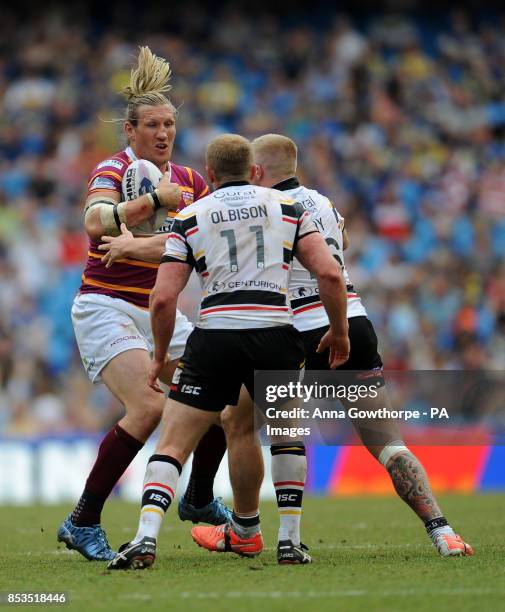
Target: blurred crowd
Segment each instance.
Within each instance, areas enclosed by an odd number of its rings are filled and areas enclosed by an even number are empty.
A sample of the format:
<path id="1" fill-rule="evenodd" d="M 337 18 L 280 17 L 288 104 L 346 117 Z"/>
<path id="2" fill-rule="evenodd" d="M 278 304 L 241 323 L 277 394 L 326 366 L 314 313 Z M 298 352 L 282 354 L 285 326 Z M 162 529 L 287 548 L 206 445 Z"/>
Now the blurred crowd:
<path id="1" fill-rule="evenodd" d="M 212 16 L 191 3 L 166 15 L 159 8 L 133 19 L 111 3 L 106 18 L 82 8 L 49 10 L 33 21 L 6 11 L 0 23 L 0 368 L 0 435 L 103 430 L 122 409 L 101 387 L 92 388 L 81 365 L 70 321 L 70 305 L 79 285 L 87 247 L 82 214 L 87 175 L 95 163 L 122 147 L 121 124 L 125 103 L 116 93 L 126 82 L 140 43 L 171 61 L 173 73 L 171 97 L 179 110 L 174 160 L 203 170 L 203 153 L 208 139 L 225 130 L 251 137 L 270 132 L 286 133 L 299 144 L 301 181 L 329 195 L 345 218 L 351 242 L 345 258 L 353 281 L 377 329 L 384 362 L 388 369 L 505 369 L 505 15 L 477 16 L 458 11 L 414 18 L 400 14 L 356 16 L 329 14 L 284 18 L 262 12 L 252 16 L 231 6 Z M 199 296 L 194 283 L 183 299 L 183 308 L 193 313 Z"/>

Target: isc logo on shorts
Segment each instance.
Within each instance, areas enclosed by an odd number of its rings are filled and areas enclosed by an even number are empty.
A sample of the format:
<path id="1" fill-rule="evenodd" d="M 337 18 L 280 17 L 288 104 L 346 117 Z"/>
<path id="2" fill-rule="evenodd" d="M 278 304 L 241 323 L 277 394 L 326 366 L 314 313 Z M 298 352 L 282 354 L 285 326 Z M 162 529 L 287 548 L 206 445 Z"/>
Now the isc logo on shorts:
<path id="1" fill-rule="evenodd" d="M 184 384 L 183 384 L 181 388 L 181 392 L 184 393 L 196 395 L 200 395 L 201 387 L 192 385 Z"/>

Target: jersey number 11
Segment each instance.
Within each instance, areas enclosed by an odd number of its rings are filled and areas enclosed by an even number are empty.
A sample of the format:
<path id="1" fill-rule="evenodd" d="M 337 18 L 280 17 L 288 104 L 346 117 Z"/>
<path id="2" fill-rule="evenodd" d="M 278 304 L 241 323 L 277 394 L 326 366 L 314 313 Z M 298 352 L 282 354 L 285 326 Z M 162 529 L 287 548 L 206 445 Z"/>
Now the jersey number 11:
<path id="1" fill-rule="evenodd" d="M 235 231 L 231 229 L 228 230 L 222 230 L 220 233 L 221 236 L 227 239 L 228 244 L 230 267 L 231 272 L 238 272 L 238 265 L 237 246 L 236 242 Z M 249 231 L 255 233 L 256 237 L 256 262 L 257 268 L 262 269 L 265 267 L 264 240 L 263 227 L 258 225 L 249 226 Z"/>

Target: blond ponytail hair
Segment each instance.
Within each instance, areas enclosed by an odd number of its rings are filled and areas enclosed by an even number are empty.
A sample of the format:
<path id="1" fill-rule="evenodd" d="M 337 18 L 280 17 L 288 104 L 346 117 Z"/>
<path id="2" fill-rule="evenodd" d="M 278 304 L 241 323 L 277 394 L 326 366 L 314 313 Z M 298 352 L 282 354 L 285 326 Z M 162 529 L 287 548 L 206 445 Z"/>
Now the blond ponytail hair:
<path id="1" fill-rule="evenodd" d="M 135 124 L 138 119 L 138 108 L 143 105 L 155 106 L 160 105 L 169 105 L 176 112 L 175 108 L 165 93 L 171 89 L 169 82 L 171 75 L 170 65 L 165 59 L 155 56 L 147 46 L 139 47 L 139 53 L 136 67 L 131 70 L 130 79 L 129 84 L 119 92 L 127 98 L 126 118 L 125 119 L 131 123 Z"/>

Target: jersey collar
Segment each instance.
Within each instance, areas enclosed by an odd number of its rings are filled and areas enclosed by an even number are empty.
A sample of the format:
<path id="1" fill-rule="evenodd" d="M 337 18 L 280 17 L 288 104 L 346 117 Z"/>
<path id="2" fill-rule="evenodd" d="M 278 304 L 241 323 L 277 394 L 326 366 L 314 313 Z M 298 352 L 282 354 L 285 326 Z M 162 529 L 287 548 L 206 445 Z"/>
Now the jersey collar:
<path id="1" fill-rule="evenodd" d="M 229 181 L 222 184 L 214 190 L 216 191 L 220 189 L 221 189 L 234 186 L 242 186 L 249 185 L 251 184 L 247 181 L 241 180 L 243 181 Z"/>
<path id="2" fill-rule="evenodd" d="M 126 146 L 128 147 L 125 150 L 125 152 L 128 157 L 132 162 L 137 161 L 137 157 L 130 146 Z M 170 161 L 169 162 L 168 160 L 166 169 L 170 174 L 170 179 L 171 181 L 172 171 L 172 165 Z"/>
<path id="3" fill-rule="evenodd" d="M 293 189 L 300 186 L 298 179 L 294 176 L 277 183 L 271 187 L 275 189 L 282 191 Z"/>

